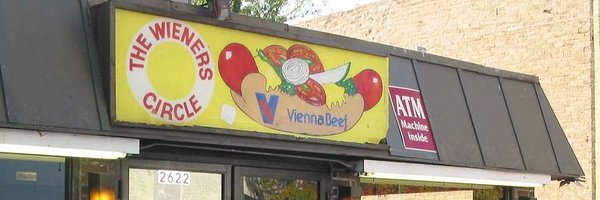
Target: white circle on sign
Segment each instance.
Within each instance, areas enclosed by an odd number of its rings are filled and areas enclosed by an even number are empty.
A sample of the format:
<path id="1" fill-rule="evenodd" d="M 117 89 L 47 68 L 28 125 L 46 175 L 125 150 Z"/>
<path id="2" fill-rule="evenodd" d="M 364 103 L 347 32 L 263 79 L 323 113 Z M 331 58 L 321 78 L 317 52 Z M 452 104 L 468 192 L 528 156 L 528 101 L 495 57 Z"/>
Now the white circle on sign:
<path id="1" fill-rule="evenodd" d="M 179 123 L 188 122 L 198 117 L 207 107 L 212 97 L 214 86 L 214 77 L 215 79 L 214 64 L 208 47 L 204 39 L 198 32 L 183 21 L 165 18 L 160 18 L 150 22 L 143 26 L 133 37 L 129 46 L 125 62 L 126 73 L 130 88 L 138 103 L 149 114 L 164 121 Z M 160 94 L 152 85 L 147 69 L 150 56 L 155 48 L 166 42 L 173 42 L 187 49 L 189 55 L 194 61 L 195 80 L 191 89 L 184 97 L 177 99 L 169 99 Z M 135 67 L 130 66 L 132 61 L 137 61 L 139 65 Z M 147 46 L 151 45 L 146 51 L 143 44 Z M 139 52 L 141 48 L 143 52 Z"/>

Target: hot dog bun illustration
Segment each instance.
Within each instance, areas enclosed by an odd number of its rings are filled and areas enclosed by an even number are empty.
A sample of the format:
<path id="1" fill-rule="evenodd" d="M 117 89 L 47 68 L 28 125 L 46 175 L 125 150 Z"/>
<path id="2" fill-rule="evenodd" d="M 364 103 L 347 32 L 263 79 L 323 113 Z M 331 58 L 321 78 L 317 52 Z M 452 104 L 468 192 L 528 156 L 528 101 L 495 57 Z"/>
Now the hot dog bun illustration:
<path id="1" fill-rule="evenodd" d="M 223 80 L 231 90 L 232 98 L 239 108 L 249 117 L 261 125 L 278 130 L 294 133 L 317 136 L 333 135 L 342 133 L 352 128 L 360 119 L 363 113 L 369 110 L 380 101 L 382 94 L 382 80 L 379 74 L 373 70 L 367 69 L 356 74 L 352 77 L 348 77 L 351 66 L 351 62 L 343 63 L 326 70 L 317 54 L 310 48 L 301 44 L 295 44 L 288 48 L 278 45 L 272 45 L 257 50 L 254 56 L 244 45 L 237 43 L 231 43 L 224 47 L 219 56 L 219 71 Z M 271 68 L 266 69 L 258 67 L 254 59 L 256 55 Z"/>

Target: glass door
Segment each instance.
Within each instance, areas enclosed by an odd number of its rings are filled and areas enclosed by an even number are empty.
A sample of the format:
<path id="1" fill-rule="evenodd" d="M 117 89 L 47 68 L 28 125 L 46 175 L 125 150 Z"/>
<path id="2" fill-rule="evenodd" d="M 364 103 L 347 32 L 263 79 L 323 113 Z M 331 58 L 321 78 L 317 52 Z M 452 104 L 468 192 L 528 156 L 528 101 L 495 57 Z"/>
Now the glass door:
<path id="1" fill-rule="evenodd" d="M 124 199 L 135 200 L 217 200 L 230 199 L 230 166 L 226 165 L 197 163 L 148 160 L 137 160 L 129 159 L 124 170 L 125 189 Z"/>
<path id="2" fill-rule="evenodd" d="M 234 167 L 234 190 L 235 200 L 263 200 L 267 199 L 272 200 L 311 200 L 326 199 L 327 184 L 327 180 L 324 175 L 315 172 L 291 170 L 242 167 Z"/>

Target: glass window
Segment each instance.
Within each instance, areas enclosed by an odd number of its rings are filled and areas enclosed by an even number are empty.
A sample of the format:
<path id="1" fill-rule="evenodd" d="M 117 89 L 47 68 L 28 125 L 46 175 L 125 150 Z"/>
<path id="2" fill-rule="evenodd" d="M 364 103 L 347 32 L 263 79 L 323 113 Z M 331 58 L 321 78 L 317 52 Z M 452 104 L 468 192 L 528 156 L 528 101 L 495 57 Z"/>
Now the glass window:
<path id="1" fill-rule="evenodd" d="M 175 2 L 186 3 L 191 4 L 197 2 L 194 0 L 170 0 Z"/>
<path id="2" fill-rule="evenodd" d="M 117 160 L 87 159 L 89 158 L 73 158 L 73 171 L 75 179 L 73 183 L 76 187 L 76 191 L 73 195 L 79 197 L 75 199 L 86 200 L 115 200 L 117 196 L 119 171 Z"/>
<path id="3" fill-rule="evenodd" d="M 318 181 L 312 180 L 288 179 L 265 177 L 253 177 L 243 176 L 243 182 L 244 200 L 266 200 L 264 199 L 273 200 L 314 200 L 318 199 Z"/>
<path id="4" fill-rule="evenodd" d="M 60 157 L 55 157 L 11 154 L 0 154 L 0 199 L 23 200 L 65 199 L 65 159 Z"/>
<path id="5" fill-rule="evenodd" d="M 361 200 L 394 200 L 398 199 L 421 200 L 427 200 L 431 199 L 442 200 L 448 199 L 455 200 L 498 200 L 503 199 L 503 191 L 502 187 L 465 184 L 437 183 L 401 181 L 396 181 L 396 183 L 391 182 L 385 183 L 361 183 L 362 196 Z"/>
<path id="6" fill-rule="evenodd" d="M 514 188 L 513 191 L 513 200 L 530 200 L 535 199 L 534 196 L 534 188 Z"/>
<path id="7" fill-rule="evenodd" d="M 145 169 L 129 168 L 129 199 L 132 200 L 222 200 L 222 183 L 223 175 L 216 173 L 207 173 L 183 171 Z"/>

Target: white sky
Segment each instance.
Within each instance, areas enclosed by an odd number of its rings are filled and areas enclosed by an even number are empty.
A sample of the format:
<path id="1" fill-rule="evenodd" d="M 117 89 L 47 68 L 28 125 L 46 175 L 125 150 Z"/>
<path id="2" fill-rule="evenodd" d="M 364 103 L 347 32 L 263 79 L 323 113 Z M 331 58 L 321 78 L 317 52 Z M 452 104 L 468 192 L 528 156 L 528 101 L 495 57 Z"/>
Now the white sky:
<path id="1" fill-rule="evenodd" d="M 315 17 L 327 15 L 332 13 L 350 10 L 356 7 L 374 2 L 379 0 L 311 0 L 314 2 L 318 5 L 321 4 L 325 4 L 325 6 L 318 15 L 309 15 L 302 18 L 297 19 L 288 21 L 287 23 L 290 24 L 295 24 L 299 22 L 304 21 L 315 18 Z"/>
<path id="2" fill-rule="evenodd" d="M 358 6 L 371 3 L 376 1 L 378 0 L 325 0 L 326 4 L 326 10 L 324 11 L 330 11 L 330 13 L 343 11 L 352 9 Z"/>

